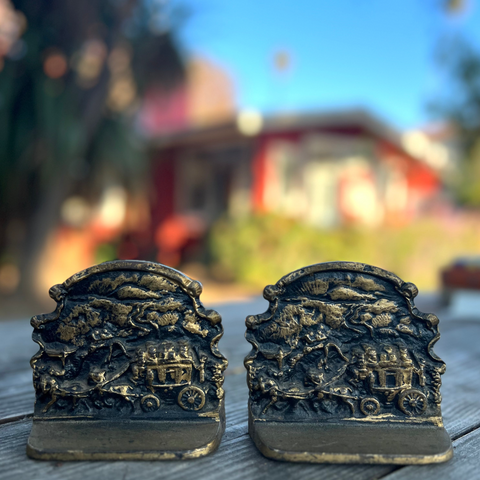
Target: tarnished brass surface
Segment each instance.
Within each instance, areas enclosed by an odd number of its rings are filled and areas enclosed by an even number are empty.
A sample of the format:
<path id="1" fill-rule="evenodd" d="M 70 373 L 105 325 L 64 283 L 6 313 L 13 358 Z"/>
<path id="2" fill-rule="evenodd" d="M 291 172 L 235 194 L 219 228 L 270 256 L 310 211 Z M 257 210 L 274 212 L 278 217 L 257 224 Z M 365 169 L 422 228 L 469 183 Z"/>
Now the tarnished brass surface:
<path id="1" fill-rule="evenodd" d="M 160 460 L 170 460 L 191 459 L 201 457 L 213 451 L 218 447 L 225 428 L 225 423 L 223 414 L 219 422 L 200 420 L 176 421 L 122 420 L 113 422 L 109 420 L 35 420 L 27 446 L 27 452 L 30 457 L 43 460 Z"/>
<path id="2" fill-rule="evenodd" d="M 450 438 L 444 428 L 422 425 L 391 425 L 386 428 L 382 424 L 365 425 L 338 423 L 317 423 L 255 422 L 249 426 L 251 435 L 257 447 L 265 456 L 284 461 L 319 463 L 354 463 L 377 464 L 420 464 L 439 463 L 450 459 L 453 455 Z M 412 451 L 412 444 L 416 446 Z"/>
<path id="3" fill-rule="evenodd" d="M 55 313 L 33 316 L 31 323 L 34 328 L 33 339 L 41 348 L 31 361 L 36 398 L 32 431 L 26 452 L 33 458 L 66 460 L 89 459 L 162 459 L 193 458 L 205 455 L 217 448 L 224 430 L 223 372 L 228 363 L 218 350 L 218 343 L 223 333 L 220 314 L 212 310 L 205 310 L 199 300 L 201 284 L 172 269 L 159 264 L 137 261 L 115 261 L 98 265 L 72 276 L 62 284 L 51 288 L 50 295 L 58 303 Z"/>
<path id="4" fill-rule="evenodd" d="M 442 424 L 440 385 L 446 364 L 433 353 L 433 346 L 439 337 L 437 316 L 419 312 L 412 301 L 418 292 L 415 286 L 382 269 L 359 263 L 333 262 L 310 266 L 296 271 L 282 278 L 276 285 L 265 287 L 264 296 L 270 303 L 267 313 L 247 317 L 246 339 L 254 346 L 244 362 L 248 371 L 249 401 L 249 433 L 262 454 L 275 459 L 301 462 L 422 464 L 445 461 L 452 457 L 451 442 Z"/>

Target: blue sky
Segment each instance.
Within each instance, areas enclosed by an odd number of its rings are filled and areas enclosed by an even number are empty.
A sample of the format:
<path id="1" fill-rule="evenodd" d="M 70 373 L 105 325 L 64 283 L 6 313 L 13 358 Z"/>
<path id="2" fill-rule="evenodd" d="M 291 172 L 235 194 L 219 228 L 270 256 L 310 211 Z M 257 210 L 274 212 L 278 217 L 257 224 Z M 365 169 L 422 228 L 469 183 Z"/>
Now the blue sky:
<path id="1" fill-rule="evenodd" d="M 365 106 L 400 128 L 412 128 L 429 121 L 426 103 L 442 86 L 433 57 L 439 38 L 459 32 L 465 32 L 476 44 L 480 44 L 480 8 L 471 0 L 465 14 L 451 18 L 443 14 L 440 7 L 442 0 L 176 0 L 192 12 L 180 31 L 180 40 L 186 52 L 204 55 L 224 67 L 234 79 L 237 93 L 237 103 L 240 108 L 254 108 L 263 112 L 284 111 L 316 110 Z M 277 51 L 288 51 L 292 63 L 288 71 L 280 73 L 274 69 L 274 56 Z"/>

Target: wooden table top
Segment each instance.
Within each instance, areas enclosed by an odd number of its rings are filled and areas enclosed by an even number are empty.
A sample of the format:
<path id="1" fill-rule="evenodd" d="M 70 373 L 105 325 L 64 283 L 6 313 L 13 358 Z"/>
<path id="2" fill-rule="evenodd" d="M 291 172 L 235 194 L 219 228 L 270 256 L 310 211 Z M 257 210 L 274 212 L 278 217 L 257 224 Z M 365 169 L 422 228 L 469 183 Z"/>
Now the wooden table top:
<path id="1" fill-rule="evenodd" d="M 116 479 L 154 479 L 158 478 L 179 479 L 276 479 L 299 478 L 303 480 L 324 478 L 335 479 L 379 479 L 396 480 L 406 478 L 426 479 L 463 478 L 478 478 L 480 469 L 480 312 L 477 319 L 443 313 L 433 308 L 425 309 L 421 297 L 417 304 L 420 310 L 436 312 L 440 318 L 441 339 L 435 347 L 435 352 L 447 363 L 447 371 L 443 378 L 442 394 L 443 398 L 442 407 L 445 426 L 453 441 L 455 458 L 445 464 L 399 467 L 384 465 L 353 465 L 299 464 L 278 462 L 264 458 L 254 446 L 247 433 L 247 401 L 248 393 L 243 359 L 250 349 L 250 345 L 244 340 L 244 320 L 247 314 L 266 311 L 267 303 L 262 298 L 243 303 L 219 305 L 216 309 L 222 314 L 225 334 L 219 345 L 222 352 L 229 360 L 225 383 L 227 428 L 219 449 L 212 455 L 196 460 L 181 461 L 56 462 L 31 460 L 25 455 L 26 443 L 31 427 L 34 397 L 29 359 L 39 348 L 31 340 L 31 328 L 28 320 L 0 323 L 0 479 L 60 479 L 64 480 L 89 478 Z"/>

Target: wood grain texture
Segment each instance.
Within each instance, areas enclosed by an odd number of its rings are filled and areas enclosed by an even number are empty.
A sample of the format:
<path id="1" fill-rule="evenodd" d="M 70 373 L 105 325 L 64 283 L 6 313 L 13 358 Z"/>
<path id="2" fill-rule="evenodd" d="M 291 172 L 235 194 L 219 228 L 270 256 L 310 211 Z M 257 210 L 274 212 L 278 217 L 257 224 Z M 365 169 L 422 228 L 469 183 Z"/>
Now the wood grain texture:
<path id="1" fill-rule="evenodd" d="M 442 337 L 435 350 L 447 363 L 447 370 L 443 377 L 443 385 L 441 391 L 443 399 L 442 404 L 442 409 L 445 426 L 450 435 L 455 439 L 475 428 L 480 426 L 480 380 L 479 376 L 480 356 L 480 322 L 476 323 L 463 322 L 455 323 L 451 322 L 442 330 Z"/>
<path id="2" fill-rule="evenodd" d="M 451 319 L 440 324 L 442 336 L 434 351 L 447 363 L 447 371 L 443 378 L 442 407 L 446 429 L 455 440 L 455 458 L 447 464 L 418 467 L 402 467 L 355 465 L 308 465 L 276 462 L 265 458 L 254 447 L 247 433 L 247 391 L 243 358 L 251 346 L 243 339 L 245 315 L 265 311 L 266 302 L 260 299 L 250 303 L 221 305 L 216 308 L 224 318 L 225 337 L 220 341 L 220 348 L 230 361 L 225 380 L 227 428 L 218 452 L 196 461 L 169 462 L 41 462 L 28 459 L 24 452 L 32 421 L 21 419 L 32 412 L 34 397 L 29 360 L 38 347 L 31 341 L 31 327 L 27 321 L 8 322 L 0 323 L 0 424 L 0 475 L 2 479 L 48 478 L 69 480 L 86 478 L 119 479 L 154 479 L 158 478 L 179 479 L 275 479 L 302 478 L 302 480 L 325 478 L 335 479 L 371 479 L 384 477 L 388 479 L 419 478 L 461 478 L 466 475 L 474 476 L 480 469 L 480 429 L 480 384 L 478 370 L 480 363 L 480 322 L 464 322 Z"/>
<path id="3" fill-rule="evenodd" d="M 32 384 L 32 376 L 31 371 L 14 372 L 0 375 L 0 424 L 8 422 L 29 415 L 33 415 L 33 407 L 35 399 L 35 395 Z"/>
<path id="4" fill-rule="evenodd" d="M 30 369 L 29 360 L 39 349 L 38 345 L 32 341 L 32 333 L 33 329 L 30 325 L 29 320 L 17 320 L 17 321 L 0 322 L 0 376 L 2 373 L 24 371 Z"/>

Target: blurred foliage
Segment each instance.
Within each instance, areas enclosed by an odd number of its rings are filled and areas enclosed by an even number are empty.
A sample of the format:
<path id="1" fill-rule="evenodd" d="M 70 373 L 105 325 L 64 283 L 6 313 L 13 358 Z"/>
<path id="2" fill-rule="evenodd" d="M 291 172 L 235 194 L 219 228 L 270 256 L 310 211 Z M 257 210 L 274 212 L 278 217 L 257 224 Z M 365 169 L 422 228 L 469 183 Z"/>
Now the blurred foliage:
<path id="1" fill-rule="evenodd" d="M 97 246 L 95 254 L 95 263 L 97 264 L 117 259 L 117 246 L 111 243 L 102 243 Z"/>
<path id="2" fill-rule="evenodd" d="M 446 38 L 440 43 L 438 57 L 439 66 L 444 76 L 444 87 L 438 97 L 431 106 L 434 114 L 440 118 L 448 119 L 455 129 L 456 143 L 459 153 L 460 161 L 456 174 L 452 178 L 448 179 L 457 195 L 457 199 L 461 205 L 480 207 L 480 50 L 464 38 L 458 36 L 453 38 Z"/>
<path id="3" fill-rule="evenodd" d="M 184 78 L 183 64 L 172 35 L 183 14 L 169 11 L 168 4 L 160 0 L 90 0 L 86 2 L 71 0 L 7 0 L 3 5 L 7 12 L 0 21 L 0 252 L 21 266 L 23 281 L 33 277 L 29 274 L 49 234 L 59 222 L 62 202 L 70 195 L 80 195 L 92 204 L 100 196 L 105 183 L 114 180 L 130 190 L 141 188 L 147 162 L 134 128 L 135 113 L 141 103 L 143 91 L 153 83 L 166 89 L 174 87 Z"/>
<path id="4" fill-rule="evenodd" d="M 259 288 L 275 282 L 291 271 L 311 264 L 329 261 L 355 261 L 375 265 L 394 272 L 406 281 L 413 281 L 419 288 L 430 290 L 437 286 L 439 270 L 459 254 L 480 253 L 480 223 L 476 217 L 465 217 L 445 223 L 437 219 L 423 219 L 402 228 L 369 229 L 357 227 L 346 227 L 330 230 L 319 230 L 290 219 L 269 215 L 260 215 L 235 220 L 225 219 L 218 221 L 211 233 L 209 242 L 213 272 L 220 276 Z"/>

